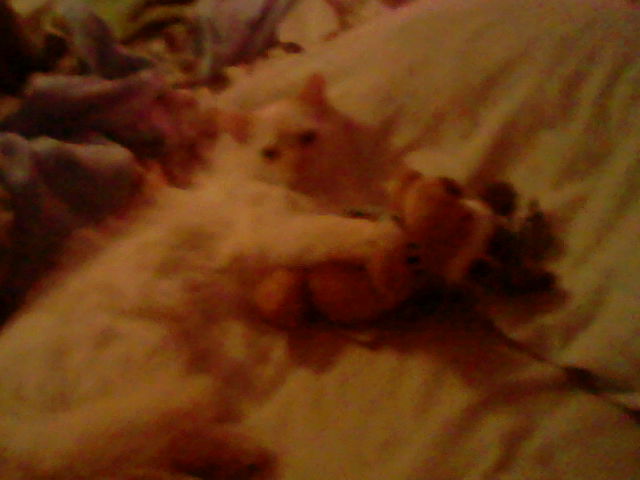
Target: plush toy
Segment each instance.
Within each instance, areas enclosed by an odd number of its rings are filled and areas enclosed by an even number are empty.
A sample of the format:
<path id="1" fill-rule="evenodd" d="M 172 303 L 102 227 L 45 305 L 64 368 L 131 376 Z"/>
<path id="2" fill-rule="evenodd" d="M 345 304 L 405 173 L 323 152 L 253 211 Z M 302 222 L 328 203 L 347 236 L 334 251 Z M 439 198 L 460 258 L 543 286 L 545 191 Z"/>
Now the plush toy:
<path id="1" fill-rule="evenodd" d="M 549 217 L 540 207 L 537 201 L 530 201 L 523 213 L 518 208 L 518 197 L 513 187 L 505 182 L 496 182 L 486 186 L 478 195 L 502 220 L 491 237 L 486 254 L 473 265 L 470 272 L 470 277 L 473 282 L 495 294 L 503 294 L 510 297 L 530 294 L 545 293 L 557 290 L 556 277 L 545 263 L 562 249 L 556 236 Z"/>
<path id="2" fill-rule="evenodd" d="M 381 246 L 364 266 L 353 263 L 323 263 L 307 269 L 277 268 L 262 281 L 255 291 L 255 304 L 268 322 L 283 326 L 295 326 L 307 315 L 315 311 L 330 322 L 351 325 L 370 322 L 404 302 L 416 292 L 434 285 L 449 285 L 462 281 L 473 261 L 483 255 L 495 226 L 495 214 L 481 201 L 465 198 L 461 187 L 453 181 L 445 178 L 429 178 L 412 169 L 403 169 L 389 184 L 389 212 L 402 228 L 404 235 L 395 243 Z"/>

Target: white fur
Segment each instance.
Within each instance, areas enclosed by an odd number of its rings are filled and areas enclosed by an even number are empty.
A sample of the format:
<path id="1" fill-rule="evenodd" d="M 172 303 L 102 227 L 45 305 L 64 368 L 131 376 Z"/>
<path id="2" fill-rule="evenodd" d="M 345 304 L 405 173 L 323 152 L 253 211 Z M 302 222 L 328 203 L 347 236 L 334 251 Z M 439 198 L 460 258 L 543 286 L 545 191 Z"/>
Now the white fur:
<path id="1" fill-rule="evenodd" d="M 213 151 L 211 160 L 216 166 L 218 172 L 253 176 L 270 183 L 285 185 L 314 199 L 317 205 L 326 211 L 340 212 L 349 207 L 384 203 L 386 199 L 383 183 L 394 169 L 396 162 L 388 145 L 389 135 L 388 126 L 381 127 L 365 125 L 356 122 L 331 106 L 320 89 L 311 102 L 298 98 L 277 101 L 252 113 L 249 139 L 240 145 L 228 135 L 223 135 Z M 276 147 L 284 154 L 277 161 L 267 165 L 258 153 L 266 147 Z M 311 146 L 296 145 L 296 135 L 306 131 L 313 131 L 318 137 Z"/>
<path id="2" fill-rule="evenodd" d="M 230 385 L 229 379 L 239 376 L 260 378 L 262 365 L 256 360 L 238 358 L 217 338 L 221 330 L 240 321 L 252 321 L 253 313 L 246 294 L 269 265 L 309 265 L 331 259 L 365 261 L 374 249 L 397 233 L 391 225 L 319 213 L 311 200 L 280 185 L 282 178 L 265 178 L 264 172 L 251 163 L 257 147 L 253 142 L 214 158 L 220 168 L 202 176 L 191 191 L 168 191 L 155 206 L 103 251 L 54 285 L 7 326 L 0 337 L 0 478 L 88 479 L 116 475 L 138 467 L 170 472 L 175 466 L 171 461 L 178 431 L 210 457 L 207 461 L 238 464 L 254 461 L 260 450 L 235 440 L 235 435 L 215 424 L 242 415 L 242 400 L 251 381 Z M 213 438 L 229 439 L 235 450 L 217 455 L 204 447 Z M 273 124 L 259 124 L 254 141 L 264 141 Z M 268 110 L 260 113 L 272 120 L 275 113 L 287 119 L 287 112 Z M 291 116 L 294 127 L 306 122 L 308 118 Z M 242 168 L 231 167 L 237 161 L 246 162 Z M 281 135 L 284 127 L 280 123 L 276 133 Z"/>

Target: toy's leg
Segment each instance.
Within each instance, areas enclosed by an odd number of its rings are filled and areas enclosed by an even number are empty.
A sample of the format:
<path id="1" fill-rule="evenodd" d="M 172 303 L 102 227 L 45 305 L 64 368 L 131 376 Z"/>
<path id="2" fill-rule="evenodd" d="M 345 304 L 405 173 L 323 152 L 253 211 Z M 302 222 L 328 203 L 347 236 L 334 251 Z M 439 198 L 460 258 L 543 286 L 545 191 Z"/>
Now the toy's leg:
<path id="1" fill-rule="evenodd" d="M 361 265 L 328 263 L 316 267 L 309 272 L 308 285 L 311 301 L 315 309 L 330 321 L 345 325 L 349 325 L 366 323 L 376 319 L 382 314 L 395 306 L 397 297 L 390 294 L 390 290 L 381 291 L 373 284 L 369 271 Z"/>
<path id="2" fill-rule="evenodd" d="M 355 263 L 337 262 L 323 263 L 303 270 L 280 268 L 267 275 L 254 292 L 254 301 L 261 314 L 269 323 L 282 327 L 295 327 L 304 321 L 306 315 L 314 311 L 319 313 L 326 319 L 332 322 L 342 324 L 360 324 L 374 320 L 406 299 L 411 293 L 412 272 L 403 264 L 395 264 L 394 249 L 388 249 L 392 254 L 379 253 L 367 266 Z M 404 262 L 404 258 L 397 258 L 398 262 Z"/>
<path id="3" fill-rule="evenodd" d="M 254 293 L 253 300 L 260 313 L 270 324 L 288 328 L 300 324 L 311 308 L 309 301 L 306 273 L 304 269 L 295 269 L 280 267 L 269 274 L 259 283 Z"/>

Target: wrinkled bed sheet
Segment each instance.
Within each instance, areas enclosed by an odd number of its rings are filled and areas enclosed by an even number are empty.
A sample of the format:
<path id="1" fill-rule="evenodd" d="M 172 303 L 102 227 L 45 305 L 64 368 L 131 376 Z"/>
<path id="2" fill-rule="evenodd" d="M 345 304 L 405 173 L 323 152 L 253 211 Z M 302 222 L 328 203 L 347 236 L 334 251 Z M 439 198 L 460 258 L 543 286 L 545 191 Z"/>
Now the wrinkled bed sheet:
<path id="1" fill-rule="evenodd" d="M 403 329 L 381 332 L 362 341 L 316 325 L 299 331 L 269 333 L 239 325 L 220 333 L 241 362 L 257 372 L 250 382 L 257 398 L 245 421 L 258 438 L 279 453 L 283 479 L 492 479 L 640 479 L 640 424 L 623 407 L 640 410 L 640 256 L 638 250 L 640 119 L 640 12 L 607 2 L 599 4 L 584 1 L 424 0 L 393 13 L 384 14 L 327 44 L 314 44 L 307 31 L 295 27 L 310 21 L 304 11 L 294 11 L 296 22 L 284 25 L 282 40 L 309 42 L 306 54 L 261 63 L 219 98 L 220 105 L 252 109 L 297 89 L 311 72 L 327 75 L 331 98 L 340 109 L 370 123 L 395 116 L 397 144 L 413 143 L 417 148 L 409 159 L 421 171 L 464 179 L 472 189 L 498 177 L 512 181 L 525 198 L 539 198 L 542 208 L 554 213 L 566 250 L 553 264 L 567 293 L 563 304 L 550 305 L 538 298 L 531 304 L 493 305 L 490 313 L 496 332 L 470 313 L 453 313 L 419 320 Z M 577 386 L 571 369 L 587 372 L 593 394 Z"/>
<path id="2" fill-rule="evenodd" d="M 524 349 L 545 359 L 544 364 L 516 351 L 476 326 L 474 319 L 452 316 L 428 321 L 412 331 L 382 335 L 375 347 L 337 341 L 329 334 L 309 332 L 290 342 L 300 364 L 279 374 L 279 389 L 250 420 L 268 444 L 274 444 L 284 457 L 284 478 L 405 479 L 597 479 L 640 479 L 640 426 L 612 400 L 635 410 L 640 407 L 639 201 L 640 103 L 640 11 L 590 2 L 426 1 L 377 20 L 303 56 L 269 63 L 222 95 L 221 104 L 251 108 L 291 91 L 316 70 L 328 75 L 331 97 L 341 109 L 365 121 L 379 121 L 393 114 L 398 117 L 397 143 L 416 142 L 420 148 L 410 159 L 423 172 L 464 178 L 472 188 L 497 177 L 511 180 L 527 199 L 537 197 L 543 208 L 554 213 L 566 250 L 554 263 L 567 297 L 556 308 L 542 303 L 496 307 L 491 315 L 497 328 Z M 570 370 L 588 372 L 598 397 L 582 392 L 568 379 Z"/>

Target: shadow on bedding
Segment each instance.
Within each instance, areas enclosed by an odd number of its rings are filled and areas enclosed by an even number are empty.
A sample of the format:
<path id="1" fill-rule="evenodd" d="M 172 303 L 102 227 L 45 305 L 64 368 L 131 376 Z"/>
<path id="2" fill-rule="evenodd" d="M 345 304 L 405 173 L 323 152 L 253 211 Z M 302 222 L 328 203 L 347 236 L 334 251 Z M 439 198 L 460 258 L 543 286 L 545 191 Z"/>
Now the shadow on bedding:
<path id="1" fill-rule="evenodd" d="M 347 327 L 316 321 L 285 332 L 290 356 L 300 366 L 318 373 L 331 370 L 346 349 L 354 346 L 374 351 L 392 349 L 403 354 L 422 353 L 447 357 L 448 362 L 458 365 L 463 376 L 468 373 L 472 382 L 474 377 L 502 368 L 511 368 L 501 357 L 500 352 L 509 352 L 525 358 L 541 360 L 535 353 L 526 351 L 523 346 L 505 336 L 482 309 L 488 307 L 488 303 L 509 302 L 511 306 L 531 318 L 541 312 L 557 308 L 564 304 L 568 295 L 566 291 L 559 289 L 548 293 L 532 295 L 519 299 L 480 299 L 470 291 L 454 291 L 446 293 L 426 295 L 412 299 L 395 311 L 387 314 L 373 326 Z M 521 321 L 526 321 L 523 314 Z M 483 358 L 472 358 L 476 355 Z"/>

